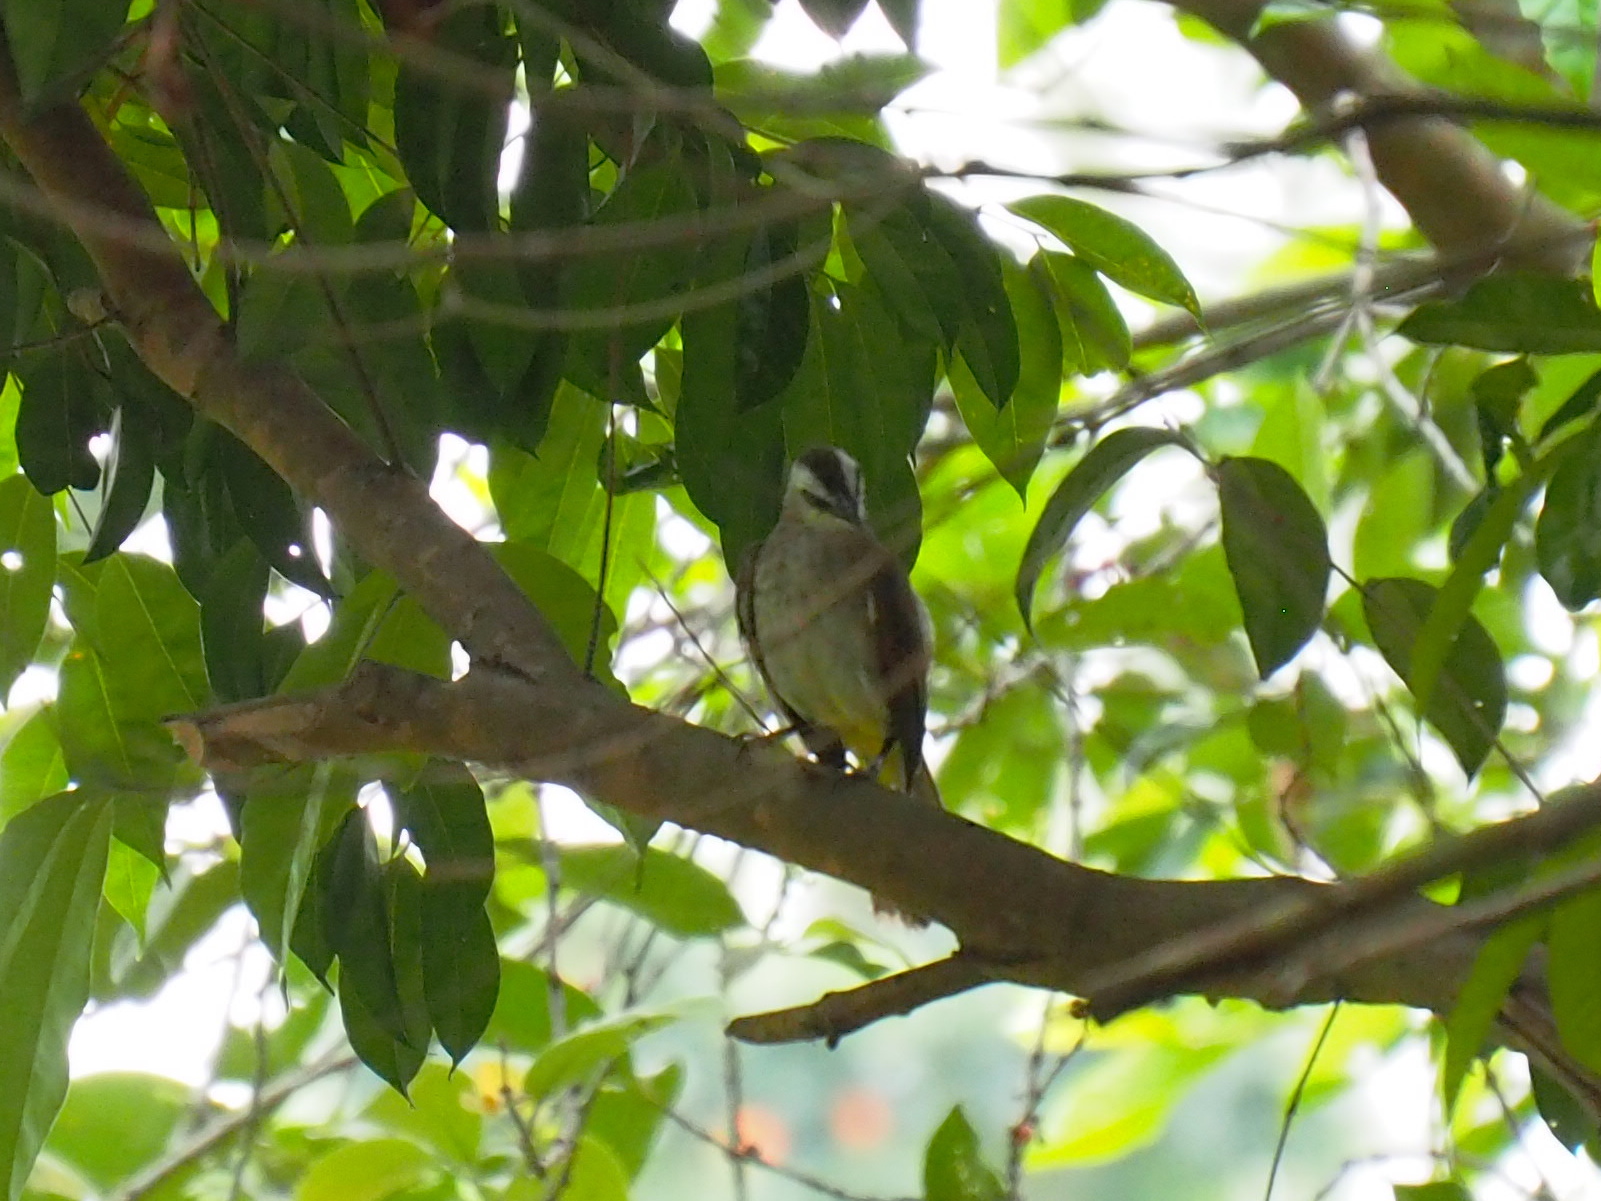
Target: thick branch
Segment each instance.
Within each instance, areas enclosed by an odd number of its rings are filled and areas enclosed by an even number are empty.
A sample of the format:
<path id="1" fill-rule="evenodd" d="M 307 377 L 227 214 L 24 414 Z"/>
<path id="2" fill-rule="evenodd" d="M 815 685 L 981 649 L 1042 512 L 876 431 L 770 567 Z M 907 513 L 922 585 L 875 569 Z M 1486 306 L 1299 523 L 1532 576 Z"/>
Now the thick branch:
<path id="1" fill-rule="evenodd" d="M 1585 253 L 1582 223 L 1556 205 L 1511 183 L 1494 155 L 1466 131 L 1444 117 L 1422 115 L 1385 121 L 1366 130 L 1377 177 L 1403 206 L 1437 253 L 1450 258 L 1498 249 L 1503 262 L 1564 273 L 1580 268 Z M 1320 113 L 1346 93 L 1358 98 L 1426 95 L 1380 54 L 1359 49 L 1344 36 L 1334 20 L 1277 23 L 1252 36 L 1251 32 L 1264 6 L 1260 0 L 1172 0 L 1174 7 L 1202 18 L 1249 50 L 1271 77 L 1289 88 L 1309 112 Z"/>
<path id="2" fill-rule="evenodd" d="M 188 748 L 213 772 L 400 749 L 502 766 L 526 777 L 560 782 L 632 812 L 702 830 L 861 885 L 899 908 L 936 918 L 958 935 L 965 965 L 990 977 L 1087 996 L 1102 1016 L 1163 996 L 1186 992 L 1245 997 L 1274 1007 L 1340 998 L 1448 1010 L 1481 944 L 1478 933 L 1446 930 L 1423 946 L 1351 960 L 1338 970 L 1306 963 L 1291 988 L 1268 967 L 1301 944 L 1382 916 L 1389 925 L 1449 912 L 1414 895 L 1418 885 L 1473 866 L 1558 845 L 1601 822 L 1601 788 L 1583 788 L 1539 814 L 1443 841 L 1364 880 L 1332 887 L 1284 877 L 1219 882 L 1128 879 L 1076 865 L 874 784 L 799 763 L 778 747 L 740 741 L 620 702 L 600 687 L 554 696 L 513 674 L 479 669 L 453 684 L 367 662 L 343 684 L 312 696 L 267 699 L 200 714 L 175 722 Z"/>

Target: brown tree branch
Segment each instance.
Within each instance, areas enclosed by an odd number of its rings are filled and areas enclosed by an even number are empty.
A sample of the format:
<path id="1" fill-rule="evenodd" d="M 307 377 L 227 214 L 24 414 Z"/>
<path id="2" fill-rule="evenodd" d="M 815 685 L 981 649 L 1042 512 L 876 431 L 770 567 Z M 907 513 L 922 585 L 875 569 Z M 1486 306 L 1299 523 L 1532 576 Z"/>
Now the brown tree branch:
<path id="1" fill-rule="evenodd" d="M 843 1037 L 887 1017 L 904 1015 L 926 1004 L 992 981 L 990 976 L 978 958 L 960 953 L 847 990 L 831 992 L 807 1005 L 737 1018 L 728 1025 L 727 1034 L 743 1041 L 760 1044 L 822 1040 L 831 1048 Z"/>
<path id="2" fill-rule="evenodd" d="M 1504 263 L 1570 274 L 1583 264 L 1582 224 L 1550 201 L 1513 185 L 1489 150 L 1449 118 L 1423 114 L 1397 117 L 1368 127 L 1369 148 L 1378 178 L 1408 212 L 1417 228 L 1438 254 L 1447 257 L 1495 252 Z M 1322 114 L 1345 98 L 1358 103 L 1384 98 L 1429 96 L 1380 53 L 1360 49 L 1345 37 L 1334 20 L 1277 23 L 1251 34 L 1264 6 L 1261 0 L 1171 0 L 1175 8 L 1203 19 L 1253 54 L 1270 77 L 1288 87 L 1311 114 Z"/>
<path id="3" fill-rule="evenodd" d="M 1333 999 L 1401 1003 L 1447 1013 L 1482 941 L 1479 932 L 1446 929 L 1426 944 L 1330 964 L 1310 960 L 1297 971 L 1293 989 L 1271 967 L 1304 944 L 1381 919 L 1390 926 L 1452 913 L 1417 896 L 1421 885 L 1480 865 L 1541 853 L 1601 824 L 1601 786 L 1582 787 L 1536 814 L 1442 840 L 1363 879 L 1331 887 L 1289 877 L 1225 881 L 1169 881 L 1124 878 L 1076 865 L 871 783 L 799 763 L 779 747 L 750 744 L 611 700 L 594 706 L 555 696 L 514 674 L 478 669 L 451 683 L 365 662 L 342 684 L 314 695 L 252 701 L 174 721 L 189 751 L 212 771 L 237 772 L 274 764 L 401 750 L 487 763 L 530 778 L 556 781 L 648 817 L 676 822 L 857 883 L 901 908 L 940 920 L 961 940 L 963 971 L 1085 996 L 1099 1018 L 1178 992 L 1243 997 L 1276 1007 Z M 565 718 L 574 740 L 559 746 L 549 735 Z"/>

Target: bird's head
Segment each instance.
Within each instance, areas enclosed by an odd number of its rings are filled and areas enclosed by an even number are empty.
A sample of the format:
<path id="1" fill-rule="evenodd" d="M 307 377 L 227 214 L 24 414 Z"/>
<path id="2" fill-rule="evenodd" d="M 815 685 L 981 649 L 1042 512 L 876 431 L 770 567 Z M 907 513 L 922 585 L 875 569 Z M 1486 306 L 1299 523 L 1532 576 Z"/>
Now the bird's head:
<path id="1" fill-rule="evenodd" d="M 785 509 L 804 521 L 822 515 L 857 525 L 864 524 L 866 519 L 865 500 L 860 467 L 850 455 L 839 448 L 829 446 L 809 449 L 796 458 L 790 470 L 785 500 Z"/>

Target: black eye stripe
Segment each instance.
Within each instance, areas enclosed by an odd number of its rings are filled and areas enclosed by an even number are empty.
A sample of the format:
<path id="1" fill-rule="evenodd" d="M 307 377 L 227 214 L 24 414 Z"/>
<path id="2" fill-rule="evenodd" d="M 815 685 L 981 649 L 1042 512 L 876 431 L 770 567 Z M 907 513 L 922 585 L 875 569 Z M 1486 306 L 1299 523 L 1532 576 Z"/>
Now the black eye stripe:
<path id="1" fill-rule="evenodd" d="M 847 477 L 844 466 L 839 455 L 829 449 L 821 448 L 804 452 L 799 460 L 812 474 L 827 492 L 837 495 L 850 495 L 854 493 L 852 482 Z"/>

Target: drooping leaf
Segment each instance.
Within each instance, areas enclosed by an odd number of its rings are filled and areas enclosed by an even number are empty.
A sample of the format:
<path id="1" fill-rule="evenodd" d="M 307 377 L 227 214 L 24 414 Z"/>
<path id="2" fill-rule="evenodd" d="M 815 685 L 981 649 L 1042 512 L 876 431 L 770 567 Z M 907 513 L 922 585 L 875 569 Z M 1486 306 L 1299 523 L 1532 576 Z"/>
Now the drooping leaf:
<path id="1" fill-rule="evenodd" d="M 1504 719 L 1506 703 L 1505 673 L 1497 646 L 1483 626 L 1470 614 L 1452 641 L 1423 713 L 1452 749 L 1464 771 L 1473 774 L 1484 762 Z M 1417 640 L 1435 602 L 1438 590 L 1420 579 L 1390 578 L 1365 582 L 1361 588 L 1363 612 L 1378 648 L 1392 668 L 1412 687 L 1412 669 Z"/>
<path id="2" fill-rule="evenodd" d="M 1025 625 L 1030 625 L 1034 590 L 1047 562 L 1065 547 L 1077 524 L 1112 486 L 1149 453 L 1163 446 L 1183 446 L 1183 440 L 1170 431 L 1151 428 L 1130 428 L 1113 432 L 1095 445 L 1058 485 L 1028 540 L 1018 572 L 1014 594 Z"/>
<path id="3" fill-rule="evenodd" d="M 1011 398 L 1020 372 L 1019 333 L 1005 288 L 999 249 L 981 232 L 974 214 L 941 195 L 930 193 L 927 198 L 926 227 L 954 262 L 961 286 L 962 316 L 956 339 L 957 349 L 986 397 L 999 409 Z"/>
<path id="4" fill-rule="evenodd" d="M 429 1022 L 453 1064 L 457 1064 L 478 1042 L 490 1022 L 499 993 L 500 961 L 494 929 L 472 882 L 438 881 L 424 880 L 420 897 L 422 974 Z"/>
<path id="5" fill-rule="evenodd" d="M 948 373 L 957 405 L 970 434 L 1007 481 L 1026 500 L 1027 484 L 1041 458 L 1057 412 L 1062 372 L 1062 351 L 1059 326 L 1051 301 L 1051 285 L 1045 265 L 1037 257 L 1026 269 L 1004 263 L 1007 292 L 1018 328 L 1021 352 L 1019 377 L 1009 403 L 998 411 L 983 394 L 965 359 L 958 356 Z"/>
<path id="6" fill-rule="evenodd" d="M 67 1092 L 67 1039 L 88 998 L 90 950 L 108 854 L 111 810 L 104 796 L 88 791 L 62 793 L 40 802 L 12 820 L 0 834 L 0 993 L 6 997 L 6 1021 L 0 1024 L 0 1072 L 7 1084 L 0 1092 L 0 1169 L 9 1201 L 20 1197 L 34 1161 Z"/>
<path id="7" fill-rule="evenodd" d="M 1261 676 L 1265 679 L 1285 663 L 1312 637 L 1321 622 L 1331 567 L 1325 523 L 1297 482 L 1282 466 L 1265 459 L 1239 457 L 1225 459 L 1216 470 L 1222 516 L 1222 541 L 1244 617 L 1245 629 Z"/>
<path id="8" fill-rule="evenodd" d="M 474 7 L 451 12 L 434 31 L 434 45 L 474 63 L 470 78 L 459 75 L 445 76 L 403 59 L 395 89 L 394 117 L 396 149 L 419 199 L 457 232 L 483 232 L 493 229 L 498 215 L 497 178 L 516 66 L 516 42 L 501 29 L 499 14 L 490 8 Z"/>
<path id="9" fill-rule="evenodd" d="M 14 368 L 22 382 L 22 396 L 15 427 L 17 452 L 24 472 L 40 492 L 50 495 L 70 487 L 85 491 L 95 488 L 101 471 L 89 449 L 89 440 L 103 425 L 96 380 L 79 356 L 70 352 L 36 351 L 24 355 Z"/>

